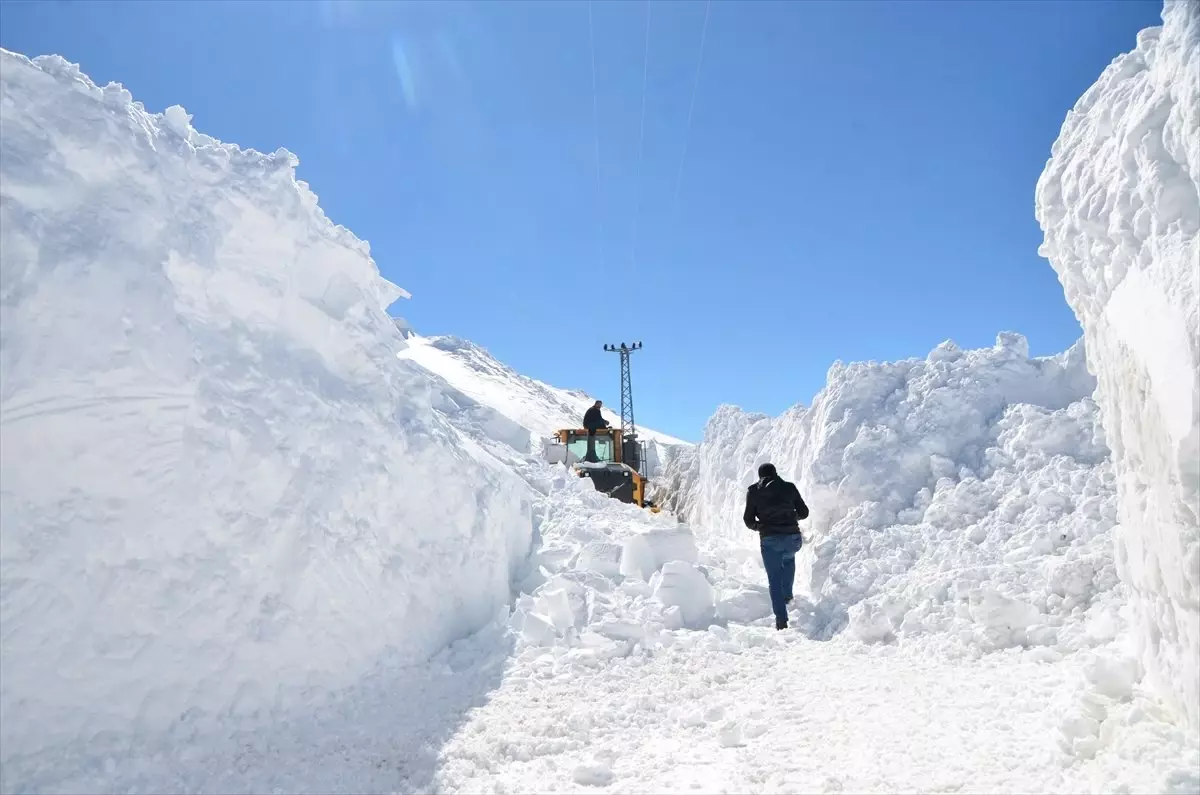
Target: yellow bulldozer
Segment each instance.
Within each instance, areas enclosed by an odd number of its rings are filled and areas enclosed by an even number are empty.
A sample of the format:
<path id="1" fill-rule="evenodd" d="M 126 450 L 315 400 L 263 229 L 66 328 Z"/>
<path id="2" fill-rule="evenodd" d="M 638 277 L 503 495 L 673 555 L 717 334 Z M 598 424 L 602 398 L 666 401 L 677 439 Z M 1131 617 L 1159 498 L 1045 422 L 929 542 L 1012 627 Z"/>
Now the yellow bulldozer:
<path id="1" fill-rule="evenodd" d="M 621 428 L 599 428 L 592 438 L 594 449 L 589 457 L 588 431 L 583 428 L 557 430 L 546 445 L 546 460 L 568 464 L 581 477 L 587 477 L 592 480 L 597 490 L 615 499 L 657 512 L 659 508 L 646 498 L 646 482 L 639 470 L 641 455 L 640 445 L 633 439 L 625 440 Z"/>

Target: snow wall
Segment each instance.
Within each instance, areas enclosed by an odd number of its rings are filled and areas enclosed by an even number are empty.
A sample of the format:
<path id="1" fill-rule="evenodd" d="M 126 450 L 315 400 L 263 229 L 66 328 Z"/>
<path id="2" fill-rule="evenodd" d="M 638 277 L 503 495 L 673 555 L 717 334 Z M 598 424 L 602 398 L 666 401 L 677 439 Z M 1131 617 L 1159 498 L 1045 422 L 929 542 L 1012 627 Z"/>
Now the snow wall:
<path id="1" fill-rule="evenodd" d="M 746 490 L 761 462 L 769 461 L 798 485 L 813 511 L 803 526 L 805 543 L 798 560 L 798 584 L 812 602 L 811 630 L 825 638 L 847 630 L 863 641 L 940 643 L 947 652 L 973 655 L 1011 647 L 1042 647 L 1049 656 L 1108 643 L 1119 634 L 1121 596 L 1111 548 L 1111 530 L 1117 519 L 1115 486 L 1081 343 L 1056 357 L 1030 358 L 1025 337 L 1004 332 L 992 348 L 965 351 L 946 341 L 925 358 L 888 363 L 835 363 L 811 407 L 797 406 L 775 419 L 724 405 L 708 422 L 700 445 L 680 451 L 667 468 L 667 507 L 688 522 L 726 535 L 731 542 L 756 547 L 757 537 L 741 523 Z"/>
<path id="2" fill-rule="evenodd" d="M 1141 31 L 1134 51 L 1116 58 L 1068 114 L 1036 189 L 1036 214 L 1046 237 L 1040 250 L 1058 273 L 1067 299 L 1084 328 L 1090 369 L 1099 377 L 1097 396 L 1117 478 L 1120 526 L 1116 535 L 1118 567 L 1136 609 L 1141 661 L 1148 679 L 1193 726 L 1200 725 L 1200 379 L 1200 307 L 1200 2 L 1167 2 L 1161 26 Z"/>
<path id="3" fill-rule="evenodd" d="M 527 487 L 432 408 L 440 396 L 425 370 L 395 357 L 404 340 L 384 309 L 404 292 L 381 278 L 364 242 L 326 219 L 286 150 L 266 155 L 229 146 L 197 132 L 179 106 L 151 115 L 118 84 L 100 88 L 59 56 L 34 59 L 0 50 L 0 624 L 3 628 L 0 687 L 0 763 L 112 737 L 259 720 L 308 705 L 380 667 L 422 657 L 502 615 L 532 542 Z"/>

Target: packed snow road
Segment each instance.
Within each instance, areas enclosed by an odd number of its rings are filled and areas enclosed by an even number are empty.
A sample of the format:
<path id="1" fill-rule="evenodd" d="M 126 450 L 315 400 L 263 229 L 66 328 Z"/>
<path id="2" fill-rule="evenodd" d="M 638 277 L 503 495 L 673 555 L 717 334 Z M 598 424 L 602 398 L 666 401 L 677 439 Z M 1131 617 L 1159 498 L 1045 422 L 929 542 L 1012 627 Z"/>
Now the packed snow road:
<path id="1" fill-rule="evenodd" d="M 441 750 L 436 789 L 450 793 L 611 791 L 616 792 L 1060 792 L 1117 791 L 1121 782 L 1088 780 L 1087 772 L 1065 766 L 1061 717 L 1077 686 L 1068 667 L 1007 660 L 954 663 L 901 653 L 869 653 L 838 642 L 822 643 L 763 625 L 678 633 L 670 646 L 596 664 L 568 653 L 552 654 L 529 649 L 514 659 L 500 687 Z"/>
<path id="2" fill-rule="evenodd" d="M 1060 671 L 1034 669 L 996 689 L 994 670 L 976 665 L 931 666 L 927 662 L 861 654 L 763 627 L 714 629 L 655 653 L 635 654 L 597 669 L 536 653 L 519 660 L 501 688 L 444 749 L 438 784 L 447 791 L 573 791 L 601 784 L 623 792 L 694 791 L 698 792 L 954 790 L 970 782 L 985 790 L 1037 790 L 1036 780 L 1062 776 L 1052 761 L 1053 725 L 1045 708 L 1062 682 Z"/>

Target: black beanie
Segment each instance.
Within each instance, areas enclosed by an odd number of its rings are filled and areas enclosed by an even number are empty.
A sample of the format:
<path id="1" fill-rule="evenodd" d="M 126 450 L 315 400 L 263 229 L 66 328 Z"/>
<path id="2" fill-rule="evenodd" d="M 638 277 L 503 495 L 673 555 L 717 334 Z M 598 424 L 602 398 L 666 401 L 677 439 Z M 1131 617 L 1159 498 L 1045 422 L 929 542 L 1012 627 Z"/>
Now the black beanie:
<path id="1" fill-rule="evenodd" d="M 775 467 L 772 463 L 764 463 L 758 467 L 758 474 L 760 478 L 773 477 L 778 475 Z"/>

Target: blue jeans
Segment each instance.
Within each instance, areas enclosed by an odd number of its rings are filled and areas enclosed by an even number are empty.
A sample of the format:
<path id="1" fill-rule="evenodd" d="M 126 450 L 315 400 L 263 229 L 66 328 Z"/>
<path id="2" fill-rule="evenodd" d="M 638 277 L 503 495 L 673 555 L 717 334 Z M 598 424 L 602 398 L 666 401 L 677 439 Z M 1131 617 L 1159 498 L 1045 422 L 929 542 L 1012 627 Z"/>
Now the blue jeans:
<path id="1" fill-rule="evenodd" d="M 772 607 L 777 622 L 787 622 L 787 602 L 792 598 L 795 573 L 795 557 L 803 545 L 800 533 L 781 535 L 765 535 L 760 538 L 761 553 L 768 580 L 769 590 Z"/>

